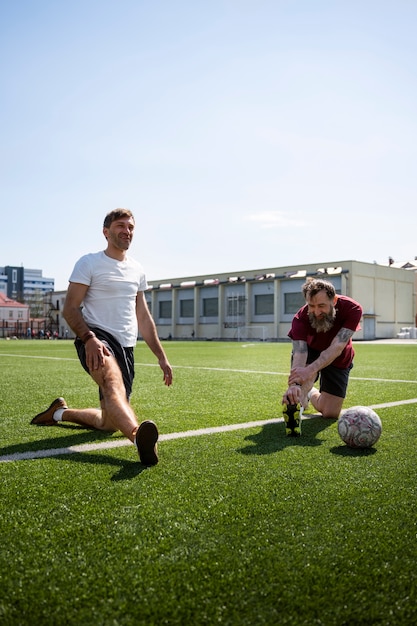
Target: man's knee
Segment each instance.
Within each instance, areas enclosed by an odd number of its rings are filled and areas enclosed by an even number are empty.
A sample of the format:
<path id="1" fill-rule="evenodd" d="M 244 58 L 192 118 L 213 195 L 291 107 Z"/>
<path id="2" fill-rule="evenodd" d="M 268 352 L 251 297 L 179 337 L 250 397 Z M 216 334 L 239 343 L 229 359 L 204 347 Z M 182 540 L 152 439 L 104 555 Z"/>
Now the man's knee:
<path id="1" fill-rule="evenodd" d="M 322 409 L 322 416 L 323 418 L 332 419 L 338 419 L 339 415 L 340 415 L 340 411 L 338 411 L 338 412 L 324 409 L 323 411 Z"/>
<path id="2" fill-rule="evenodd" d="M 341 411 L 344 399 L 325 392 L 320 393 L 319 405 L 319 409 L 321 413 L 324 418 L 333 419 L 338 419 Z"/>
<path id="3" fill-rule="evenodd" d="M 101 410 L 98 410 L 97 413 L 95 428 L 102 431 L 109 432 L 116 432 L 117 428 L 114 425 L 106 412 L 105 408 L 103 408 L 103 403 L 101 403 Z"/>
<path id="4" fill-rule="evenodd" d="M 101 416 L 100 425 L 99 429 L 103 431 L 110 432 L 115 432 L 119 429 L 115 426 L 108 411 L 107 411 L 105 407 L 105 404 L 102 400 L 101 405 Z"/>

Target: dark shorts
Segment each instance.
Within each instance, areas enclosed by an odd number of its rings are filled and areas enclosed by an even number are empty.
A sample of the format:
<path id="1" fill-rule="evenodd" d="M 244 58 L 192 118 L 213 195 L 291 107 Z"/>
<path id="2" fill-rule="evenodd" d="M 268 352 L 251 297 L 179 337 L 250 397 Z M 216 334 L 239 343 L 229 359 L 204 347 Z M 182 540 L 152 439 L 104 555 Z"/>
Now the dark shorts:
<path id="1" fill-rule="evenodd" d="M 341 369 L 330 365 L 322 369 L 317 376 L 316 380 L 320 378 L 320 392 L 325 392 L 338 397 L 345 398 L 346 395 L 350 371 L 353 367 L 353 362 L 347 369 Z M 308 353 L 307 364 L 314 362 L 321 353 L 308 348 Z"/>
<path id="2" fill-rule="evenodd" d="M 98 339 L 104 343 L 119 365 L 121 371 L 126 392 L 127 399 L 129 400 L 131 396 L 134 376 L 134 347 L 122 347 L 118 341 L 109 333 L 98 328 L 93 327 L 89 328 L 94 332 Z M 85 347 L 81 339 L 77 337 L 74 342 L 80 362 L 87 373 L 90 373 L 86 363 Z M 103 397 L 101 388 L 99 388 L 100 401 Z"/>

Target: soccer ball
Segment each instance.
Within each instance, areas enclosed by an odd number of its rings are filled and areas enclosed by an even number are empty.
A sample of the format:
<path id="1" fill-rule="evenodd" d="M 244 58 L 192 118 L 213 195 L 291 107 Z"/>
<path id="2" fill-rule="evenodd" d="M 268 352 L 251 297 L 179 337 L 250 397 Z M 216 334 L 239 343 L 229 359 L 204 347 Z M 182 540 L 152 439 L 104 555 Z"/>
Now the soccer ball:
<path id="1" fill-rule="evenodd" d="M 356 406 L 348 409 L 342 413 L 338 420 L 338 431 L 341 438 L 349 447 L 356 448 L 368 448 L 375 444 L 380 437 L 382 430 L 382 424 L 380 418 L 377 413 L 368 407 L 362 406 Z"/>

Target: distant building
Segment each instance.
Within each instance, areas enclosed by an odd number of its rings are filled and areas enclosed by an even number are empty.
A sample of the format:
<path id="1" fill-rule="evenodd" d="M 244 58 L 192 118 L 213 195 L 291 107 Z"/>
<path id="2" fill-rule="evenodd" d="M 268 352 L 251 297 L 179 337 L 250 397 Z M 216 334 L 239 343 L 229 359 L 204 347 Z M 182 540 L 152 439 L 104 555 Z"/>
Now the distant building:
<path id="1" fill-rule="evenodd" d="M 28 331 L 30 327 L 30 315 L 29 306 L 8 298 L 5 294 L 0 291 L 0 338 L 21 337 L 25 337 L 29 336 Z"/>
<path id="2" fill-rule="evenodd" d="M 67 291 L 54 291 L 56 292 L 51 292 L 45 297 L 44 302 L 45 312 L 49 328 L 54 332 L 58 333 L 58 336 L 63 339 L 74 338 L 74 334 L 63 317 L 62 313 Z"/>
<path id="3" fill-rule="evenodd" d="M 301 288 L 308 276 L 322 277 L 334 283 L 337 293 L 351 297 L 361 303 L 364 312 L 360 331 L 354 335 L 356 339 L 394 338 L 405 327 L 415 326 L 417 307 L 417 267 L 412 264 L 405 264 L 401 268 L 354 261 L 339 261 L 304 265 L 239 271 L 228 273 L 148 280 L 150 286 L 145 296 L 161 339 L 240 340 L 256 340 L 271 341 L 286 340 L 293 315 L 304 304 Z M 62 307 L 66 292 L 54 292 L 47 297 L 50 304 L 50 316 L 62 336 L 73 336 L 62 316 Z"/>
<path id="4" fill-rule="evenodd" d="M 45 308 L 45 298 L 54 291 L 55 279 L 44 277 L 41 269 L 29 269 L 22 266 L 9 266 L 0 267 L 0 296 L 24 305 L 29 312 L 27 321 L 17 324 L 15 336 L 41 337 L 48 333 L 56 332 L 55 317 L 50 315 L 50 307 Z M 7 320 L 3 320 L 1 336 L 11 335 L 5 324 Z"/>
<path id="5" fill-rule="evenodd" d="M 8 298 L 16 300 L 20 302 L 30 303 L 37 298 L 41 299 L 47 293 L 53 291 L 55 282 L 53 278 L 47 278 L 42 276 L 42 270 L 34 269 L 28 269 L 21 266 L 5 266 L 0 268 L 0 293 L 5 294 Z"/>

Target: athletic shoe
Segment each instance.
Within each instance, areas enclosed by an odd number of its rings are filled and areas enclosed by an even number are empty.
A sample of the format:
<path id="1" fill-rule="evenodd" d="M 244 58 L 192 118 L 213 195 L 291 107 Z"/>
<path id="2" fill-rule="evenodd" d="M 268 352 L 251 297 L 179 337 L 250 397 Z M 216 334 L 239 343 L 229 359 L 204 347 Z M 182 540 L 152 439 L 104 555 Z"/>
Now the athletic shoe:
<path id="1" fill-rule="evenodd" d="M 284 419 L 286 426 L 286 435 L 296 437 L 301 435 L 301 418 L 303 410 L 298 404 L 290 404 L 284 405 L 283 414 Z"/>
<path id="2" fill-rule="evenodd" d="M 155 465 L 158 463 L 157 446 L 158 436 L 159 436 L 156 424 L 150 420 L 145 420 L 140 424 L 135 436 L 135 443 L 138 450 L 139 457 L 142 464 L 148 466 Z"/>
<path id="3" fill-rule="evenodd" d="M 56 410 L 61 409 L 68 408 L 64 398 L 60 397 L 53 401 L 49 407 L 44 411 L 40 413 L 33 418 L 30 423 L 35 425 L 48 426 L 57 425 L 57 422 L 52 418 Z"/>

